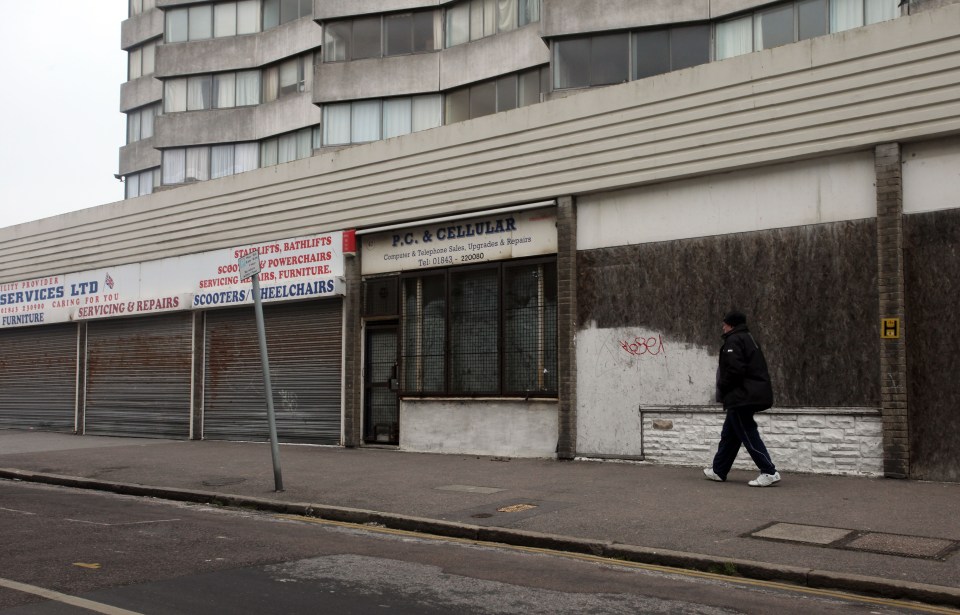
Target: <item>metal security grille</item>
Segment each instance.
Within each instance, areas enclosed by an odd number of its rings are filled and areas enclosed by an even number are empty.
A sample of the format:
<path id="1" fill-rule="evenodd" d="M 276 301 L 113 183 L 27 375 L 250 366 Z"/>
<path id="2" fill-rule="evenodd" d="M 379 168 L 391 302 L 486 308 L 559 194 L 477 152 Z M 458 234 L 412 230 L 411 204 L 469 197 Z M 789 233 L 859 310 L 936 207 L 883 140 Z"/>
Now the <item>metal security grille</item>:
<path id="1" fill-rule="evenodd" d="M 397 326 L 368 326 L 366 333 L 365 370 L 366 384 L 365 388 L 364 437 L 365 441 L 391 444 L 399 444 L 399 411 L 395 380 L 397 376 Z"/>
<path id="2" fill-rule="evenodd" d="M 504 387 L 506 391 L 540 392 L 556 391 L 558 387 L 557 374 L 557 302 L 556 263 L 540 263 L 529 265 L 504 266 Z"/>
<path id="3" fill-rule="evenodd" d="M 392 276 L 364 280 L 362 287 L 363 291 L 363 314 L 364 318 L 381 317 L 396 317 L 398 313 L 398 289 L 399 279 L 396 275 Z"/>
<path id="4" fill-rule="evenodd" d="M 410 394 L 553 396 L 557 391 L 557 275 L 555 259 L 530 259 L 472 267 L 463 267 L 403 276 L 401 288 L 401 391 Z"/>
<path id="5" fill-rule="evenodd" d="M 0 428 L 30 428 L 54 431 L 74 431 L 75 425 L 78 329 L 76 324 L 45 326 L 0 330 Z"/>
<path id="6" fill-rule="evenodd" d="M 499 332 L 500 326 L 499 293 L 499 267 L 483 269 L 450 272 L 448 283 L 450 288 L 449 315 L 450 340 L 448 360 L 450 366 L 448 390 L 453 394 L 497 394 L 500 388 L 500 373 Z"/>
<path id="7" fill-rule="evenodd" d="M 190 433 L 192 342 L 192 316 L 189 312 L 166 315 L 116 320 L 91 321 L 87 326 L 87 373 L 85 415 L 85 434 L 175 438 L 188 438 Z"/>
<path id="8" fill-rule="evenodd" d="M 341 438 L 342 304 L 341 300 L 326 299 L 317 301 L 263 306 L 278 436 L 281 442 L 339 444 Z M 265 395 L 253 306 L 242 308 L 210 311 L 205 314 L 205 347 L 203 437 L 207 439 L 264 441 L 269 438 Z"/>
<path id="9" fill-rule="evenodd" d="M 445 275 L 432 275 L 405 279 L 403 286 L 403 312 L 402 316 L 403 330 L 403 390 L 424 393 L 445 391 L 446 313 Z"/>

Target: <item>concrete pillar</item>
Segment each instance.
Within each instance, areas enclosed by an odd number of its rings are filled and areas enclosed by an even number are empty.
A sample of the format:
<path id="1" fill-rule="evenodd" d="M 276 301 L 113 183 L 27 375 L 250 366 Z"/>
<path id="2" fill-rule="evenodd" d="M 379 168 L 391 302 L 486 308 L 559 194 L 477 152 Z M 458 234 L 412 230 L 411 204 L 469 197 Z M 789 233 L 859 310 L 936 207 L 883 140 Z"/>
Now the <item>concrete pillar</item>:
<path id="1" fill-rule="evenodd" d="M 361 439 L 363 378 L 362 373 L 362 347 L 363 341 L 361 321 L 362 289 L 360 270 L 360 244 L 358 240 L 355 255 L 345 255 L 344 261 L 346 293 L 344 299 L 343 355 L 344 385 L 343 445 L 349 448 L 358 447 Z"/>
<path id="2" fill-rule="evenodd" d="M 906 335 L 903 259 L 903 201 L 900 145 L 896 143 L 878 145 L 875 150 L 875 165 L 877 200 L 877 235 L 879 314 L 881 319 L 898 319 L 900 324 L 898 338 L 881 338 L 881 402 L 883 430 L 884 474 L 891 478 L 908 478 L 910 451 L 906 359 Z"/>
<path id="3" fill-rule="evenodd" d="M 576 455 L 577 427 L 576 396 L 576 372 L 577 292 L 577 279 L 576 206 L 573 197 L 560 197 L 557 202 L 557 222 L 558 244 L 557 266 L 558 278 L 558 355 L 559 421 L 557 455 L 559 459 L 573 459 Z"/>

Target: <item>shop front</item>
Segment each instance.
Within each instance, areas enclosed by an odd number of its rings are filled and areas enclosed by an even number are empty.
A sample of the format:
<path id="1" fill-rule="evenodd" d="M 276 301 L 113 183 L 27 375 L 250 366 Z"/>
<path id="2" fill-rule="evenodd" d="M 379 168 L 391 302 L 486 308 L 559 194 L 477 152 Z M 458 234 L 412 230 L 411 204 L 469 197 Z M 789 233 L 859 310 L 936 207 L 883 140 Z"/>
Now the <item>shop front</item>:
<path id="1" fill-rule="evenodd" d="M 342 386 L 343 233 L 337 232 L 217 250 L 164 259 L 4 284 L 2 296 L 4 319 L 0 334 L 4 349 L 0 361 L 0 426 L 68 431 L 90 434 L 189 439 L 265 440 L 267 436 L 266 407 L 250 280 L 239 280 L 237 258 L 257 249 L 261 258 L 260 276 L 279 436 L 285 442 L 340 444 L 342 440 Z"/>
<path id="2" fill-rule="evenodd" d="M 78 328 L 76 324 L 66 323 L 46 326 L 14 327 L 0 329 L 0 428 L 18 428 L 73 432 L 76 424 L 77 369 L 78 359 Z M 20 283 L 0 285 L 5 296 L 19 292 Z M 0 310 L 16 310 L 16 306 L 7 304 L 0 298 L 3 305 Z"/>
<path id="3" fill-rule="evenodd" d="M 556 453 L 558 430 L 556 209 L 539 206 L 481 213 L 368 232 L 362 236 L 364 359 L 363 439 L 367 443 L 396 444 L 411 451 L 550 457 Z"/>

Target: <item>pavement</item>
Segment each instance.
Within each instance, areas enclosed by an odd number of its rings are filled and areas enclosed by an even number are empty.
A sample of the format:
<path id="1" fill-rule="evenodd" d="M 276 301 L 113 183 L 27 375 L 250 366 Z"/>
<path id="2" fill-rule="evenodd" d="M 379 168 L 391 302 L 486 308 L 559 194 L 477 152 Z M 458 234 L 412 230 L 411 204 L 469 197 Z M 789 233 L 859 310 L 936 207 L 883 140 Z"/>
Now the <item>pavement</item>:
<path id="1" fill-rule="evenodd" d="M 279 446 L 284 492 L 275 492 L 270 446 L 264 443 L 162 440 L 103 437 L 0 429 L 0 479 L 31 481 L 177 500 L 239 506 L 486 541 L 570 551 L 690 569 L 960 607 L 960 484 L 873 478 L 783 473 L 783 481 L 769 488 L 756 488 L 746 485 L 757 473 L 734 470 L 725 483 L 706 480 L 699 468 L 591 460 L 567 461 L 411 453 L 385 448 L 346 448 L 288 445 Z"/>

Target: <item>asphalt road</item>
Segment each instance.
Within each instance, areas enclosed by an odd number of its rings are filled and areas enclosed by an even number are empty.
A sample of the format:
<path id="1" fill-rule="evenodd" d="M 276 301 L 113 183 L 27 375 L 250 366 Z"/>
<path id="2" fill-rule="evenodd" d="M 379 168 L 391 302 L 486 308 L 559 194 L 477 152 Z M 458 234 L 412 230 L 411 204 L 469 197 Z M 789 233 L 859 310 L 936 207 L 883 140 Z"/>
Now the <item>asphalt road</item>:
<path id="1" fill-rule="evenodd" d="M 902 603 L 869 601 L 838 594 L 824 594 L 749 581 L 741 583 L 691 572 L 666 572 L 614 561 L 425 537 L 380 528 L 347 526 L 309 520 L 0 480 L 0 533 L 3 545 L 0 560 L 0 614 L 146 613 L 153 614 L 277 613 L 398 614 L 466 613 L 584 614 L 655 613 L 683 614 L 774 613 L 778 615 L 820 613 L 901 613 L 914 611 Z"/>

